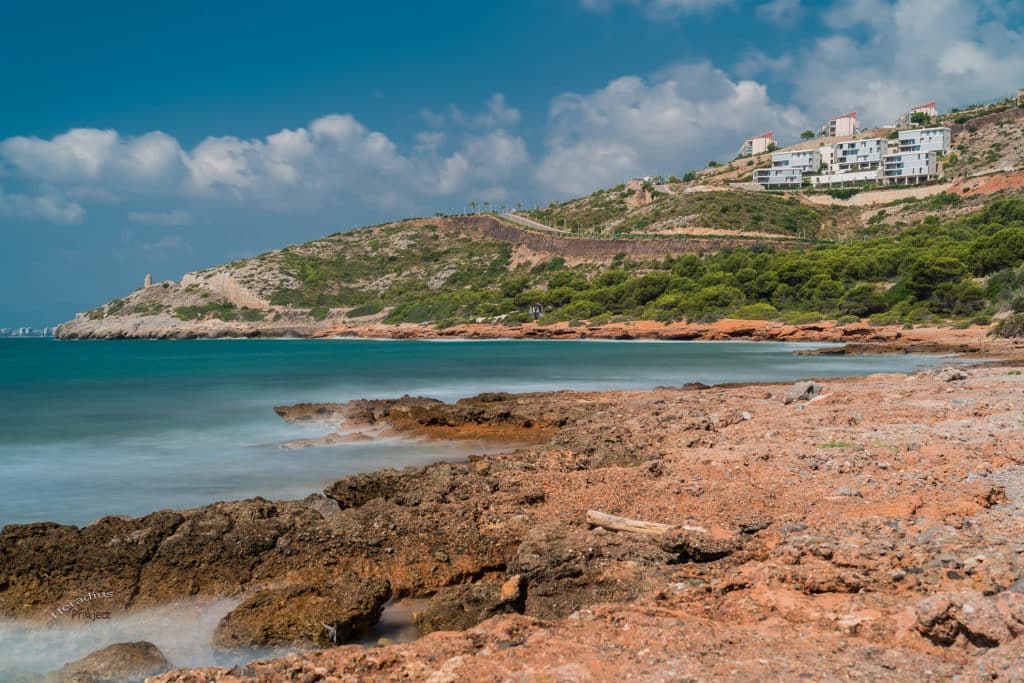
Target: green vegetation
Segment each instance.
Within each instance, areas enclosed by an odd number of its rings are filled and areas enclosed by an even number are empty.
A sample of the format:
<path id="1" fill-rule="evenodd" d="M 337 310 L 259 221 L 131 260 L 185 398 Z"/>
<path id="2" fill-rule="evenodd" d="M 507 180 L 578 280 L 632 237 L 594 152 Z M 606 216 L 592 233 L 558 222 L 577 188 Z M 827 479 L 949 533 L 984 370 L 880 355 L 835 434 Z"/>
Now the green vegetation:
<path id="1" fill-rule="evenodd" d="M 372 240 L 350 233 L 334 238 L 336 250 L 324 249 L 322 241 L 285 250 L 281 257 L 288 280 L 273 293 L 273 304 L 308 310 L 315 319 L 324 319 L 332 307 L 354 307 L 347 317 L 370 315 L 389 309 L 386 322 L 432 323 L 441 326 L 484 320 L 513 324 L 532 320 L 531 307 L 542 306 L 541 323 L 638 319 L 708 321 L 727 316 L 801 323 L 835 318 L 847 323 L 866 318 L 873 325 L 904 325 L 952 321 L 983 322 L 997 310 L 1024 309 L 1024 199 L 1003 199 L 973 213 L 943 222 L 933 215 L 895 235 L 845 242 L 819 242 L 803 251 L 753 240 L 746 246 L 701 256 L 693 254 L 639 262 L 620 254 L 608 264 L 584 263 L 572 266 L 562 257 L 512 263 L 512 245 L 451 233 L 443 234 L 432 226 L 398 224 L 375 229 Z M 782 198 L 722 192 L 686 196 L 689 208 L 728 207 L 724 219 L 749 228 L 760 205 L 761 223 L 793 220 L 788 233 L 815 228 L 822 216 L 813 209 Z M 184 319 L 238 315 L 220 302 L 175 310 Z M 960 201 L 957 195 L 938 195 L 915 202 L 914 206 L 942 208 Z"/>
<path id="2" fill-rule="evenodd" d="M 148 302 L 150 303 L 145 303 L 134 306 L 133 311 L 136 315 L 145 316 L 151 316 L 161 314 L 165 309 L 164 303 L 158 302 Z"/>
<path id="3" fill-rule="evenodd" d="M 800 134 L 800 138 L 804 140 L 809 140 L 815 138 L 815 133 L 811 130 L 805 130 Z"/>
<path id="4" fill-rule="evenodd" d="M 1005 338 L 1015 338 L 1024 337 L 1024 313 L 1016 313 L 1001 320 L 991 332 L 993 336 Z"/>
<path id="5" fill-rule="evenodd" d="M 179 306 L 174 309 L 174 316 L 181 320 L 189 321 L 192 320 L 200 320 L 208 318 L 215 318 L 226 321 L 238 320 L 239 315 L 234 304 L 226 301 L 219 301 L 217 302 L 210 302 L 200 306 Z"/>
<path id="6" fill-rule="evenodd" d="M 685 225 L 728 232 L 775 233 L 782 237 L 822 238 L 823 226 L 832 222 L 844 208 L 813 207 L 802 204 L 799 200 L 761 192 L 709 192 L 668 194 L 654 194 L 654 203 L 631 210 L 626 203 L 626 193 L 613 188 L 580 199 L 529 212 L 530 218 L 551 226 L 580 226 L 583 232 L 605 235 L 626 236 L 642 236 Z"/>
<path id="7" fill-rule="evenodd" d="M 818 447 L 825 449 L 834 448 L 847 448 L 852 447 L 852 444 L 842 441 L 833 440 L 822 444 Z"/>
<path id="8" fill-rule="evenodd" d="M 358 306 L 348 311 L 345 315 L 349 318 L 356 318 L 374 315 L 382 311 L 384 307 L 379 303 L 375 302 Z"/>

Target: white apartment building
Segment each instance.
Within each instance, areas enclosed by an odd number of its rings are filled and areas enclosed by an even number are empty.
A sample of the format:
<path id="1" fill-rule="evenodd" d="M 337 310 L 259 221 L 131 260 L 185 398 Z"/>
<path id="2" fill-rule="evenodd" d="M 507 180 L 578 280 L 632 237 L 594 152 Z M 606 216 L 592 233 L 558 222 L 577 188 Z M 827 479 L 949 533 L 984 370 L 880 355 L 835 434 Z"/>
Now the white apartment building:
<path id="1" fill-rule="evenodd" d="M 805 173 L 818 172 L 820 165 L 820 152 L 816 149 L 800 150 L 778 152 L 772 153 L 772 168 L 793 168 L 798 169 Z"/>
<path id="2" fill-rule="evenodd" d="M 801 188 L 803 180 L 803 173 L 799 168 L 791 167 L 782 166 L 755 170 L 753 178 L 755 182 L 769 189 L 786 188 Z"/>
<path id="3" fill-rule="evenodd" d="M 867 182 L 874 182 L 878 180 L 880 172 L 877 168 L 872 170 L 849 172 L 833 173 L 811 176 L 809 178 L 812 187 L 835 187 L 859 184 Z"/>
<path id="4" fill-rule="evenodd" d="M 820 129 L 819 135 L 828 137 L 849 136 L 855 135 L 858 131 L 857 112 L 851 112 L 828 120 Z"/>
<path id="5" fill-rule="evenodd" d="M 746 139 L 740 149 L 739 156 L 749 156 L 763 153 L 768 151 L 770 145 L 775 142 L 772 131 Z"/>
<path id="6" fill-rule="evenodd" d="M 820 162 L 819 169 L 823 167 L 828 169 L 832 168 L 835 161 L 835 148 L 833 144 L 824 144 L 819 147 L 819 158 Z"/>
<path id="7" fill-rule="evenodd" d="M 887 185 L 894 184 L 903 185 L 918 184 L 932 179 L 938 175 L 937 150 L 902 152 L 885 156 L 879 182 Z"/>
<path id="8" fill-rule="evenodd" d="M 928 103 L 912 107 L 906 112 L 900 115 L 895 122 L 895 127 L 906 127 L 912 124 L 913 114 L 922 113 L 930 117 L 934 117 L 938 115 L 937 106 L 937 102 L 933 101 Z"/>
<path id="9" fill-rule="evenodd" d="M 941 155 L 947 154 L 951 147 L 951 132 L 949 128 L 942 127 L 902 131 L 898 135 L 898 149 L 899 153 L 934 151 Z"/>
<path id="10" fill-rule="evenodd" d="M 878 169 L 887 150 L 887 141 L 880 138 L 865 139 L 842 142 L 834 144 L 834 160 L 829 170 L 834 173 L 836 172 L 843 173 L 865 171 Z"/>

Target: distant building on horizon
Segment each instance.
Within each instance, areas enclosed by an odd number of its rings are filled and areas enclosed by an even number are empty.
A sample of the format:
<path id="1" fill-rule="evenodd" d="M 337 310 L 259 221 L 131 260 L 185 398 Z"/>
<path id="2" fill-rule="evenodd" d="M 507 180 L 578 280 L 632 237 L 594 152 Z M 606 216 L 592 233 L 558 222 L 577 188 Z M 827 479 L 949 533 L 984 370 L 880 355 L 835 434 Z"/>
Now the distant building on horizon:
<path id="1" fill-rule="evenodd" d="M 739 151 L 739 156 L 750 156 L 768 152 L 770 146 L 775 143 L 773 133 L 767 132 L 760 135 L 749 138 L 745 140 Z"/>
<path id="2" fill-rule="evenodd" d="M 824 123 L 819 131 L 819 135 L 825 137 L 836 137 L 857 135 L 858 129 L 857 113 L 854 111 L 830 119 Z"/>
<path id="3" fill-rule="evenodd" d="M 901 128 L 911 126 L 914 114 L 925 114 L 930 119 L 936 117 L 938 114 L 936 101 L 933 101 L 928 103 L 912 107 L 906 112 L 900 115 L 895 122 L 895 126 Z"/>

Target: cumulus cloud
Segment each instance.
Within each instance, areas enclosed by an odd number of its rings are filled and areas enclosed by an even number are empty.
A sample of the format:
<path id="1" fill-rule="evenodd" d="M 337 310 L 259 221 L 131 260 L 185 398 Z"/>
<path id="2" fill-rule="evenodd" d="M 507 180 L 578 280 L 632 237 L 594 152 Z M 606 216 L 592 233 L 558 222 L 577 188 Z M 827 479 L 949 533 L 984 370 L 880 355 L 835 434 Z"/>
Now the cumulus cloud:
<path id="1" fill-rule="evenodd" d="M 562 193 L 578 194 L 618 183 L 631 174 L 678 173 L 721 154 L 731 154 L 745 135 L 774 128 L 796 129 L 805 122 L 799 110 L 772 103 L 764 85 L 748 80 L 733 81 L 722 71 L 706 63 L 675 66 L 646 79 L 631 75 L 616 79 L 603 88 L 587 94 L 567 93 L 555 99 L 550 110 L 550 134 L 547 141 L 547 152 L 537 168 L 536 177 L 544 185 Z"/>
<path id="2" fill-rule="evenodd" d="M 58 181 L 83 181 L 115 178 L 128 183 L 167 180 L 170 174 L 180 166 L 183 154 L 177 140 L 157 130 L 138 137 L 124 138 L 116 131 L 82 128 L 77 128 L 46 141 L 36 137 L 13 137 L 0 141 L 0 154 L 10 166 L 26 175 Z"/>
<path id="3" fill-rule="evenodd" d="M 509 128 L 519 123 L 522 114 L 518 109 L 508 106 L 504 94 L 496 93 L 488 100 L 485 110 L 477 113 L 465 112 L 455 105 L 451 105 L 446 113 L 440 113 L 425 109 L 421 112 L 426 123 L 433 128 L 442 128 L 450 125 L 463 128 L 478 129 Z"/>
<path id="4" fill-rule="evenodd" d="M 69 224 L 81 222 L 85 214 L 83 207 L 79 204 L 56 197 L 48 196 L 33 196 L 15 193 L 7 193 L 0 186 L 0 216 L 28 219 L 41 219 L 52 222 Z"/>
<path id="5" fill-rule="evenodd" d="M 426 131 L 417 136 L 414 146 L 405 152 L 385 134 L 370 129 L 349 114 L 330 114 L 313 120 L 307 127 L 281 130 L 262 138 L 208 137 L 186 151 L 175 138 L 158 131 L 135 137 L 122 136 L 118 131 L 78 128 L 48 139 L 17 136 L 0 141 L 0 161 L 15 175 L 66 196 L 118 198 L 128 194 L 168 195 L 180 198 L 222 198 L 252 201 L 277 209 L 306 208 L 352 200 L 384 207 L 411 206 L 420 200 L 490 187 L 507 182 L 529 160 L 524 140 L 508 131 L 521 116 L 499 93 L 490 98 L 481 112 L 467 112 L 452 106 L 444 118 L 453 132 Z M 183 211 L 166 214 L 139 212 L 128 216 L 134 222 L 178 226 L 191 219 Z M 34 200 L 38 206 L 49 206 L 52 215 L 62 208 L 70 218 L 81 205 L 41 197 Z M 22 198 L 16 203 L 23 208 L 28 199 Z M 70 220 L 81 220 L 80 213 Z"/>
<path id="6" fill-rule="evenodd" d="M 771 0 L 757 7 L 756 13 L 759 19 L 782 26 L 786 26 L 790 25 L 798 19 L 802 12 L 801 0 Z"/>
<path id="7" fill-rule="evenodd" d="M 187 212 L 178 210 L 167 212 L 130 212 L 128 215 L 129 220 L 135 223 L 151 225 L 172 226 L 177 226 L 186 225 L 192 222 L 192 216 Z"/>
<path id="8" fill-rule="evenodd" d="M 1003 94 L 1015 87 L 1024 69 L 1024 35 L 1007 27 L 1001 8 L 994 4 L 972 0 L 849 0 L 824 13 L 823 21 L 832 30 L 795 58 L 794 96 L 797 103 L 820 118 L 856 108 L 864 124 L 888 123 L 907 107 L 935 99 L 941 107 L 950 107 Z"/>

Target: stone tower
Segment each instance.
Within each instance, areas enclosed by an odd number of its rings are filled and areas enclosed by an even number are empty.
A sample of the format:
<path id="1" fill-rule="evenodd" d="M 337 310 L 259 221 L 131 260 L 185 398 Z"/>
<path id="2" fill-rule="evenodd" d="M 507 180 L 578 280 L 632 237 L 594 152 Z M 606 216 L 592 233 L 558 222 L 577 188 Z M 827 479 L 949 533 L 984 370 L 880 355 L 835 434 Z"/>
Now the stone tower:
<path id="1" fill-rule="evenodd" d="M 153 282 L 152 281 L 152 275 L 147 273 L 145 276 L 144 281 L 144 287 L 148 288 L 152 286 Z"/>

